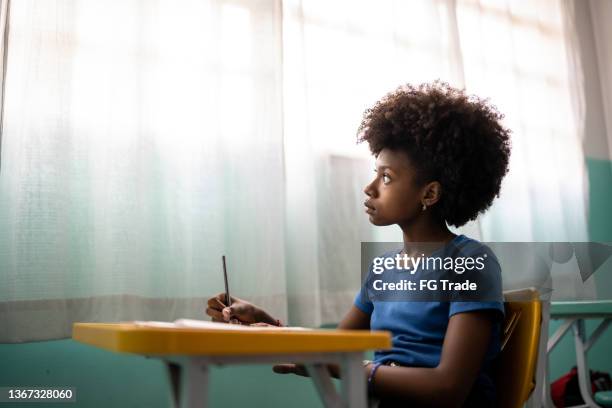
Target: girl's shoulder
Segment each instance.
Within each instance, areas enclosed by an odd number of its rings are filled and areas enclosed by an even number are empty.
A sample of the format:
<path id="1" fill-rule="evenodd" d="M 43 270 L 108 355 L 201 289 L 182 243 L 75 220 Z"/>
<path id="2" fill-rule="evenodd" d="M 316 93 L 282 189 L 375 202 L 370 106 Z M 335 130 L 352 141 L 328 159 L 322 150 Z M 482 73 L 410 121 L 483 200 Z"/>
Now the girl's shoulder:
<path id="1" fill-rule="evenodd" d="M 456 256 L 472 257 L 477 256 L 483 256 L 492 260 L 497 261 L 495 254 L 491 248 L 486 244 L 473 238 L 460 234 L 455 237 L 449 244 L 448 251 L 452 253 Z"/>

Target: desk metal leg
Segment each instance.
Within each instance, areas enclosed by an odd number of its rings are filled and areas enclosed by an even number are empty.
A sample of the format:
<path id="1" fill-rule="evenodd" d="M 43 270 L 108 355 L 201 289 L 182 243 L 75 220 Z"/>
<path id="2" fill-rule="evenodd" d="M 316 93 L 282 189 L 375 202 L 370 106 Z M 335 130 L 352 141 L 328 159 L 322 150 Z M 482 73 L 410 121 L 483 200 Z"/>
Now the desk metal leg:
<path id="1" fill-rule="evenodd" d="M 599 407 L 592 398 L 591 391 L 591 386 L 590 375 L 586 359 L 585 338 L 586 340 L 585 324 L 583 319 L 578 319 L 573 326 L 578 374 L 579 387 L 584 403 L 590 407 Z"/>
<path id="2" fill-rule="evenodd" d="M 167 370 L 169 375 L 172 395 L 173 408 L 206 408 L 208 405 L 208 385 L 209 369 L 207 365 L 197 361 L 198 360 L 189 358 L 180 363 L 170 362 L 166 361 Z"/>
<path id="3" fill-rule="evenodd" d="M 568 330 L 572 328 L 577 320 L 576 318 L 571 318 L 564 320 L 547 342 L 546 359 L 544 378 L 544 387 L 542 399 L 542 405 L 546 408 L 555 408 L 551 397 L 550 382 L 548 377 L 550 372 L 549 369 L 549 357 L 551 353 L 556 346 L 565 335 Z M 548 336 L 548 329 L 542 332 L 542 335 Z"/>
<path id="4" fill-rule="evenodd" d="M 171 396 L 171 402 L 170 406 L 173 408 L 179 408 L 180 382 L 180 365 L 165 360 L 166 369 L 170 386 Z"/>
<path id="5" fill-rule="evenodd" d="M 366 408 L 367 402 L 366 380 L 363 367 L 363 353 L 359 352 L 354 353 L 348 353 L 343 356 L 341 368 L 342 388 L 342 395 L 347 407 L 354 408 Z"/>
<path id="6" fill-rule="evenodd" d="M 304 364 L 313 382 L 318 393 L 326 408 L 340 408 L 343 406 L 343 402 L 338 394 L 329 374 L 326 364 L 317 363 L 313 364 Z"/>
<path id="7" fill-rule="evenodd" d="M 362 362 L 363 358 L 363 353 L 348 353 L 342 356 L 341 365 L 341 398 L 338 394 L 327 369 L 326 364 L 318 363 L 305 365 L 314 383 L 318 393 L 326 408 L 366 408 L 367 404 L 366 383 Z"/>

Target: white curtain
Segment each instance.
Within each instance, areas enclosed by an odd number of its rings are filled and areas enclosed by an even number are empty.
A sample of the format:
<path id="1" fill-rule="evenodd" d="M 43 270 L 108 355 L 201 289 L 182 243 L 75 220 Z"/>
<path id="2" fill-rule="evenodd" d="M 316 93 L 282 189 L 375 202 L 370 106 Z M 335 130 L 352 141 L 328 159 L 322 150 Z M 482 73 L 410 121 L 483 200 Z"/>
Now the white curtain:
<path id="1" fill-rule="evenodd" d="M 516 242 L 588 241 L 587 222 L 588 194 L 587 173 L 583 149 L 585 134 L 581 67 L 575 56 L 576 33 L 565 2 L 559 1 L 466 1 L 458 1 L 457 11 L 466 87 L 470 92 L 489 98 L 506 115 L 505 123 L 513 131 L 510 171 L 504 181 L 500 197 L 479 221 L 483 241 Z M 523 255 L 518 244 L 515 256 L 508 257 L 502 265 L 505 288 L 534 286 L 552 289 L 552 299 L 584 299 L 596 296 L 594 278 L 583 282 L 578 272 L 579 268 L 575 256 L 565 264 L 555 264 L 543 271 L 536 258 Z"/>
<path id="2" fill-rule="evenodd" d="M 97 0 L 63 1 L 11 1 L 0 181 L 0 340 L 8 342 L 70 336 L 72 321 L 111 321 L 133 319 L 169 320 L 183 316 L 204 318 L 205 298 L 223 290 L 221 254 L 227 255 L 232 293 L 252 299 L 286 318 L 284 251 L 284 187 L 281 112 L 279 8 L 273 1 L 181 1 L 118 0 L 101 2 Z"/>
<path id="3" fill-rule="evenodd" d="M 537 16 L 517 2 L 429 1 L 333 1 L 297 0 L 132 1 L 12 1 L 10 9 L 0 175 L 0 342 L 68 337 L 71 322 L 203 317 L 204 298 L 222 290 L 220 254 L 228 255 L 231 293 L 254 301 L 291 324 L 310 325 L 339 321 L 359 287 L 359 250 L 361 241 L 400 241 L 402 236 L 396 228 L 373 229 L 363 213 L 363 188 L 374 166 L 365 146 L 355 146 L 355 132 L 365 109 L 399 84 L 440 79 L 489 98 L 507 115 L 507 125 L 513 129 L 513 163 L 501 197 L 488 215 L 462 229 L 474 237 L 489 240 L 562 240 L 585 228 L 583 170 L 579 136 L 572 118 L 564 56 L 565 28 L 560 25 L 558 1 L 538 1 Z M 496 53 L 494 39 L 501 41 Z"/>
<path id="4" fill-rule="evenodd" d="M 577 0 L 567 0 L 570 7 L 570 17 L 573 17 L 579 31 L 582 42 L 591 43 L 582 47 L 576 44 L 574 51 L 579 55 L 585 66 L 583 70 L 585 75 L 593 73 L 591 80 L 598 85 L 584 89 L 586 101 L 592 101 L 595 106 L 589 107 L 592 115 L 593 129 L 589 129 L 586 139 L 589 143 L 585 148 L 588 157 L 608 161 L 612 160 L 612 45 L 609 40 L 612 35 L 612 27 L 609 23 L 612 18 L 612 3 L 605 0 L 591 0 L 581 2 Z M 593 50 L 586 49 L 589 44 Z"/>
<path id="5" fill-rule="evenodd" d="M 535 2 L 475 1 L 459 1 L 458 16 L 466 86 L 469 91 L 490 99 L 506 116 L 506 123 L 513 131 L 512 144 L 511 171 L 505 180 L 501 196 L 489 213 L 482 218 L 483 237 L 487 240 L 512 241 L 587 241 L 584 180 L 585 172 L 582 139 L 576 109 L 572 109 L 571 76 L 577 72 L 568 72 L 567 36 L 572 35 L 564 25 L 560 2 L 544 0 Z"/>

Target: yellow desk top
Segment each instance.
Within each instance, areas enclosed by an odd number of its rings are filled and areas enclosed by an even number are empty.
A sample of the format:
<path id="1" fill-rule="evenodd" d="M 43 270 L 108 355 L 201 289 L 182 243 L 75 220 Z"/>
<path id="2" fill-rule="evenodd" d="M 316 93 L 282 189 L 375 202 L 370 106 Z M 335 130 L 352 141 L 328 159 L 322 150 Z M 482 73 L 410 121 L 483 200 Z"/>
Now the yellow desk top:
<path id="1" fill-rule="evenodd" d="M 246 331 L 182 328 L 166 328 L 137 326 L 131 323 L 74 323 L 72 338 L 76 341 L 114 351 L 153 355 L 251 355 L 297 353 L 320 353 L 362 351 L 391 348 L 391 336 L 389 332 L 383 331 L 349 330 L 326 330 L 288 331 L 279 330 L 269 331 Z"/>

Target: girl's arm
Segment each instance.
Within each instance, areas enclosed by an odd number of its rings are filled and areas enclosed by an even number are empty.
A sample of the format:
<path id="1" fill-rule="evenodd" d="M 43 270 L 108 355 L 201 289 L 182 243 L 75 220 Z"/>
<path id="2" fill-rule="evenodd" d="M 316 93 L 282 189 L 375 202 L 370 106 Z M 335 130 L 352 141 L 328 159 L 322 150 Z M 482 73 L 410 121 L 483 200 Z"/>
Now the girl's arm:
<path id="1" fill-rule="evenodd" d="M 370 330 L 370 316 L 362 311 L 354 305 L 352 305 L 348 312 L 340 322 L 337 328 L 339 329 L 352 330 Z"/>
<path id="2" fill-rule="evenodd" d="M 481 368 L 489 344 L 493 322 L 489 311 L 474 311 L 455 314 L 450 318 L 444 341 L 439 365 L 434 368 L 380 366 L 375 374 L 373 384 L 375 395 L 384 399 L 400 400 L 405 399 L 424 406 L 449 407 L 461 406 L 467 397 Z M 367 374 L 370 365 L 365 369 Z"/>

